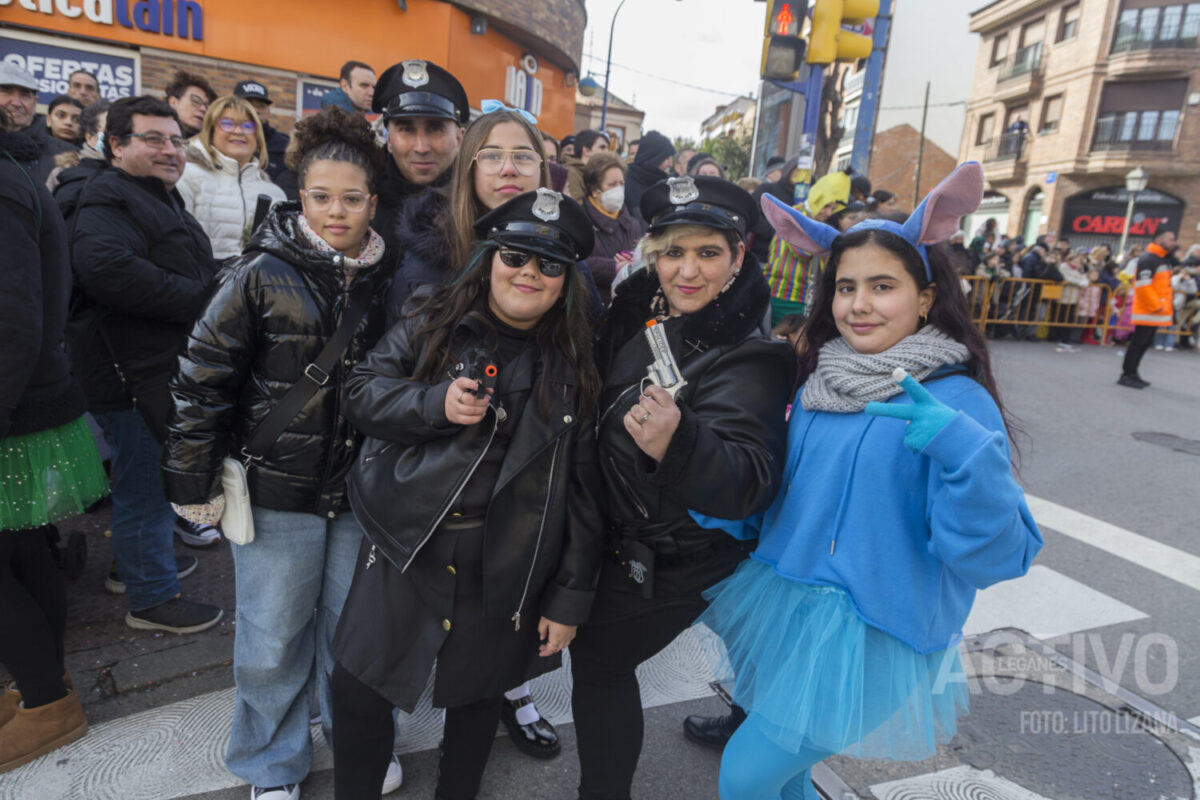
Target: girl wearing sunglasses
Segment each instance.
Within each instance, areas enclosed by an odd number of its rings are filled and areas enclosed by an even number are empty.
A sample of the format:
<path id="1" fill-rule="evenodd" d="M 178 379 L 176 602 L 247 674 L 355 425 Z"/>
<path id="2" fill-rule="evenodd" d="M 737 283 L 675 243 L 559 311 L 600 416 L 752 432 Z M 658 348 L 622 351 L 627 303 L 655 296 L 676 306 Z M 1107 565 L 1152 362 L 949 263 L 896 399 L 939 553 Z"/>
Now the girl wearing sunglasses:
<path id="1" fill-rule="evenodd" d="M 593 246 L 592 228 L 581 206 L 556 192 L 543 188 L 516 197 L 475 221 L 478 244 L 457 279 L 447 285 L 416 290 L 403 317 L 349 377 L 345 399 L 347 416 L 369 436 L 348 482 L 352 506 L 367 533 L 334 645 L 335 795 L 340 800 L 375 797 L 393 744 L 392 706 L 412 711 L 434 670 L 433 705 L 447 709 L 436 797 L 452 800 L 475 798 L 508 689 L 560 665 L 560 654 L 589 613 L 600 556 L 600 512 L 592 431 L 599 381 L 593 362 L 586 287 L 577 265 Z"/>
<path id="2" fill-rule="evenodd" d="M 248 101 L 228 94 L 209 105 L 199 134 L 191 140 L 186 151 L 188 165 L 177 186 L 190 213 L 197 218 L 210 240 L 215 257 L 220 260 L 239 255 L 248 241 L 259 195 L 267 195 L 274 203 L 286 200 L 285 192 L 272 182 L 264 170 L 268 163 L 267 147 L 259 117 Z"/>
<path id="3" fill-rule="evenodd" d="M 398 219 L 394 236 L 404 254 L 389 296 L 389 322 L 398 319 L 405 301 L 417 286 L 429 283 L 444 283 L 452 279 L 467 261 L 476 243 L 474 224 L 480 217 L 520 194 L 551 185 L 541 136 L 529 114 L 485 100 L 482 106 L 495 109 L 478 117 L 465 131 L 448 188 L 427 192 L 421 200 L 408 203 Z M 599 307 L 599 293 L 595 291 L 590 271 L 585 268 L 583 274 L 597 311 Z"/>

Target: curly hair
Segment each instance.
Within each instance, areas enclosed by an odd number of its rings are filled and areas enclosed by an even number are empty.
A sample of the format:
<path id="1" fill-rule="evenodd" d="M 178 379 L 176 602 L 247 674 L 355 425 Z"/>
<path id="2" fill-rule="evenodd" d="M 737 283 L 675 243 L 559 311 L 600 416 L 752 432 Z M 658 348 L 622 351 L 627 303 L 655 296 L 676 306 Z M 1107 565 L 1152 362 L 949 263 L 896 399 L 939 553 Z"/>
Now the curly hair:
<path id="1" fill-rule="evenodd" d="M 385 152 L 377 145 L 374 133 L 365 119 L 361 115 L 347 113 L 336 107 L 330 107 L 318 113 L 304 118 L 296 126 L 285 154 L 285 164 L 297 173 L 299 185 L 304 186 L 309 166 L 315 161 L 324 160 L 347 162 L 362 168 L 366 174 L 368 185 L 373 185 L 376 175 L 384 168 Z"/>

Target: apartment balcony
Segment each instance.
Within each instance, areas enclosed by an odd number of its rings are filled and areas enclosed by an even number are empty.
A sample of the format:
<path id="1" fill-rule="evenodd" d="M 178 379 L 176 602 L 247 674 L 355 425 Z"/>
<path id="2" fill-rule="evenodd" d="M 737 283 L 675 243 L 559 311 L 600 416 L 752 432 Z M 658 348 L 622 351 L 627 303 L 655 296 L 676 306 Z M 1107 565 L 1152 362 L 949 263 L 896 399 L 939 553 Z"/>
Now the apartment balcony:
<path id="1" fill-rule="evenodd" d="M 1102 118 L 1095 126 L 1092 142 L 1087 158 L 1088 170 L 1127 170 L 1139 165 L 1159 164 L 1174 168 L 1179 160 L 1175 141 L 1176 130 L 1173 124 L 1169 130 L 1156 128 L 1147 131 L 1136 125 L 1122 125 L 1120 121 Z"/>
<path id="2" fill-rule="evenodd" d="M 993 183 L 1023 182 L 1027 170 L 1026 153 L 1029 137 L 1027 132 L 1008 132 L 987 145 L 983 158 L 983 168 L 985 179 Z"/>
<path id="3" fill-rule="evenodd" d="M 1034 95 L 1040 92 L 1042 84 L 1042 44 L 1038 43 L 1024 48 L 1018 52 L 999 69 L 995 93 L 995 100 L 1006 102 Z"/>
<path id="4" fill-rule="evenodd" d="M 1188 74 L 1197 64 L 1197 39 L 1144 40 L 1134 36 L 1119 36 L 1113 46 L 1107 62 L 1108 66 L 1107 72 L 1109 77 L 1143 76 L 1149 74 Z"/>

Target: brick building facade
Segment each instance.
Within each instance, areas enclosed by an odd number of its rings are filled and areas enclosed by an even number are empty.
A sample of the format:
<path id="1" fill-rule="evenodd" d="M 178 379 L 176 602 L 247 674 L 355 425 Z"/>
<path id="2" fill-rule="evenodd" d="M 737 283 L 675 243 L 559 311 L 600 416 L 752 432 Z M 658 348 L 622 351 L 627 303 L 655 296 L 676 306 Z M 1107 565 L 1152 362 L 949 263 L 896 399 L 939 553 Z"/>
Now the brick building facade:
<path id="1" fill-rule="evenodd" d="M 906 210 L 914 208 L 914 190 L 917 202 L 953 171 L 957 164 L 955 158 L 926 137 L 923 150 L 920 146 L 920 133 L 909 124 L 901 124 L 876 134 L 872 144 L 868 176 L 874 189 L 880 189 L 892 192 L 898 196 L 900 207 Z M 920 188 L 916 190 L 918 151 L 921 151 Z"/>
<path id="2" fill-rule="evenodd" d="M 1132 221 L 1130 242 L 1142 242 L 1163 226 L 1177 231 L 1184 246 L 1196 239 L 1200 214 L 1200 56 L 1200 4 L 1181 0 L 997 0 L 971 14 L 970 29 L 981 37 L 959 158 L 983 163 L 989 195 L 979 216 L 995 216 L 1008 234 L 1068 236 L 1073 245 L 1117 244 L 1125 214 L 1124 175 L 1139 165 L 1150 174 L 1149 190 L 1139 196 Z M 967 222 L 972 233 L 981 220 Z"/>
<path id="3" fill-rule="evenodd" d="M 207 77 L 218 93 L 229 93 L 237 81 L 250 78 L 267 86 L 273 101 L 271 123 L 288 132 L 299 114 L 319 107 L 320 94 L 335 85 L 341 63 L 353 59 L 369 63 L 378 71 L 406 58 L 423 58 L 448 68 L 462 81 L 474 109 L 482 99 L 494 98 L 535 113 L 545 131 L 559 137 L 574 131 L 575 91 L 587 18 L 583 0 L 413 0 L 348 4 L 283 0 L 141 0 L 115 0 L 111 3 L 39 4 L 0 4 L 0 58 L 24 66 L 42 82 L 41 103 L 65 89 L 65 72 L 82 65 L 98 74 L 106 100 L 137 93 L 160 94 L 177 68 Z"/>

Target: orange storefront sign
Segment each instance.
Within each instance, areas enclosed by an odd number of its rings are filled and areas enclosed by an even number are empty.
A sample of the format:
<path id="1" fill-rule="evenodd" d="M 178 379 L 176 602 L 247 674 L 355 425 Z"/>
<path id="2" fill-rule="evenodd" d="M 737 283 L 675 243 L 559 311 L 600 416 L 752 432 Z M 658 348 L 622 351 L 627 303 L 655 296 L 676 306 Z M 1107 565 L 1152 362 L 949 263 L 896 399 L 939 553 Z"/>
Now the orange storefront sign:
<path id="1" fill-rule="evenodd" d="M 405 12 L 392 0 L 103 0 L 0 0 L 0 22 L 142 47 L 148 47 L 320 76 L 335 77 L 342 63 L 353 58 L 373 65 L 377 71 L 406 58 L 422 58 L 446 67 L 462 81 L 474 108 L 485 98 L 504 99 L 506 67 L 517 66 L 528 49 L 489 29 L 484 35 L 471 34 L 470 15 L 440 0 L 408 0 Z M 567 87 L 564 71 L 539 57 L 537 77 L 543 86 L 540 127 L 558 137 L 571 132 L 574 110 L 574 87 Z"/>

